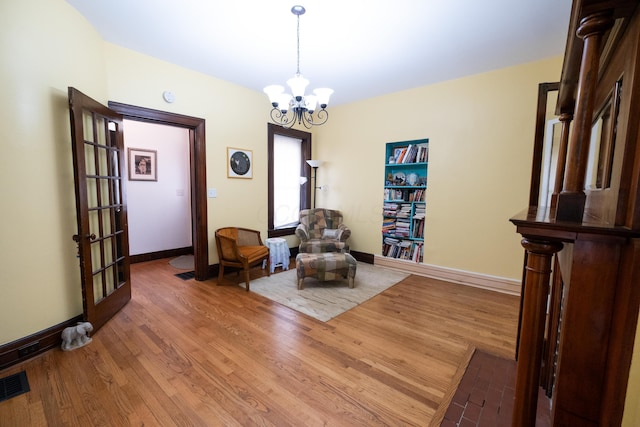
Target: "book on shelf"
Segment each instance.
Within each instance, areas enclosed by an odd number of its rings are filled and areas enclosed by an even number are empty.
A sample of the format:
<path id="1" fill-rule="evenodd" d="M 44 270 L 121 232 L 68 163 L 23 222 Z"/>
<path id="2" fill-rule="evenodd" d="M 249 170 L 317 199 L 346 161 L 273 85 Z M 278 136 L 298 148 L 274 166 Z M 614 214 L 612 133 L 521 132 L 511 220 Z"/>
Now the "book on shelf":
<path id="1" fill-rule="evenodd" d="M 415 163 L 418 161 L 417 158 L 418 152 L 420 148 L 420 146 L 416 145 L 412 145 L 410 146 L 409 146 L 407 155 L 405 156 L 403 164 L 404 163 Z"/>
<path id="2" fill-rule="evenodd" d="M 395 218 L 391 218 L 385 217 L 383 222 L 382 231 L 383 234 L 394 234 L 396 226 L 396 222 Z"/>
<path id="3" fill-rule="evenodd" d="M 428 151 L 429 151 L 428 147 L 428 143 L 426 144 L 420 144 L 416 155 L 416 162 L 425 163 L 423 162 L 428 162 Z"/>
<path id="4" fill-rule="evenodd" d="M 410 260 L 416 262 L 421 262 L 423 258 L 423 242 L 413 242 L 409 240 L 403 240 L 390 237 L 384 237 L 382 252 L 383 256 L 391 258 Z"/>
<path id="5" fill-rule="evenodd" d="M 423 250 L 424 244 L 421 242 L 417 242 L 413 244 L 411 254 L 411 260 L 415 262 L 421 262 L 423 258 Z"/>
<path id="6" fill-rule="evenodd" d="M 409 194 L 409 201 L 413 201 L 416 202 L 420 201 L 424 201 L 424 191 L 423 189 L 419 189 L 414 191 Z"/>
<path id="7" fill-rule="evenodd" d="M 410 163 L 409 159 L 411 154 L 412 148 L 413 150 L 413 145 L 409 145 L 406 150 L 406 152 L 403 158 L 401 163 L 405 164 L 406 163 Z"/>
<path id="8" fill-rule="evenodd" d="M 404 147 L 396 149 L 394 162 L 397 164 L 403 163 L 402 162 L 405 155 L 406 155 L 407 147 Z"/>
<path id="9" fill-rule="evenodd" d="M 411 242 L 406 240 L 401 240 L 392 246 L 388 255 L 394 258 L 406 259 L 407 256 L 410 252 Z"/>
<path id="10" fill-rule="evenodd" d="M 400 203 L 400 208 L 397 212 L 396 216 L 399 218 L 409 218 L 411 215 L 411 204 L 409 203 L 402 203 L 401 205 Z"/>
<path id="11" fill-rule="evenodd" d="M 389 163 L 401 164 L 422 163 L 428 161 L 428 143 L 426 144 L 411 144 L 405 147 L 399 147 L 395 148 L 393 153 L 390 157 L 394 160 Z"/>
<path id="12" fill-rule="evenodd" d="M 413 222 L 412 234 L 411 238 L 417 238 L 421 239 L 424 238 L 424 219 L 414 219 Z"/>
<path id="13" fill-rule="evenodd" d="M 396 216 L 399 209 L 399 204 L 395 203 L 388 203 L 388 202 L 383 204 L 383 215 L 388 216 Z"/>
<path id="14" fill-rule="evenodd" d="M 402 237 L 409 237 L 410 231 L 410 226 L 411 224 L 409 219 L 406 219 L 398 218 L 395 223 L 395 233 L 394 231 L 395 236 Z"/>

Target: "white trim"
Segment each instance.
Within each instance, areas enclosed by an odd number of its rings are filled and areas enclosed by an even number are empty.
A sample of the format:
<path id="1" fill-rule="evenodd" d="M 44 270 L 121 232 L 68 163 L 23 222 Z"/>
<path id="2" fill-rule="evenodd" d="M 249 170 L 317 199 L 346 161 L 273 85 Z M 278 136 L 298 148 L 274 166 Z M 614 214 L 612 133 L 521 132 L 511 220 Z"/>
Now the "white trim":
<path id="1" fill-rule="evenodd" d="M 448 268 L 385 257 L 378 255 L 374 255 L 374 265 L 390 268 L 413 274 L 470 286 L 476 287 L 512 295 L 520 295 L 521 287 L 521 282 L 517 280 Z"/>

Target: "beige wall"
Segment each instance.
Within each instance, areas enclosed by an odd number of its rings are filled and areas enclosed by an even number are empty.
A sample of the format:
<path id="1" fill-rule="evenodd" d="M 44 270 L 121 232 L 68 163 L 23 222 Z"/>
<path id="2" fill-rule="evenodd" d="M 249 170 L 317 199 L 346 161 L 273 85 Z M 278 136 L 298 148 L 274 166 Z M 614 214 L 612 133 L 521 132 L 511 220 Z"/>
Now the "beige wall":
<path id="1" fill-rule="evenodd" d="M 266 141 L 269 104 L 265 100 L 265 95 L 233 84 L 110 44 L 105 45 L 110 100 L 155 109 L 203 118 L 206 122 L 207 188 L 217 188 L 218 198 L 208 199 L 208 214 L 210 263 L 218 263 L 213 232 L 221 226 L 236 225 L 260 230 L 265 237 L 267 230 L 267 196 L 266 192 L 267 172 L 267 150 Z M 253 179 L 228 179 L 226 166 L 227 160 L 227 146 L 252 150 L 254 160 Z M 166 89 L 175 93 L 176 101 L 171 104 L 165 102 L 161 96 Z"/>
<path id="2" fill-rule="evenodd" d="M 208 188 L 217 188 L 219 197 L 208 201 L 210 263 L 218 262 L 211 233 L 218 227 L 233 224 L 259 229 L 266 234 L 266 143 L 268 108 L 265 95 L 103 42 L 94 29 L 63 0 L 26 0 L 0 3 L 0 29 L 4 43 L 0 44 L 1 141 L 0 171 L 3 200 L 0 248 L 0 344 L 11 342 L 74 317 L 82 312 L 78 265 L 72 236 L 76 228 L 66 86 L 73 86 L 103 103 L 111 100 L 204 118 L 206 122 Z M 319 184 L 329 186 L 318 194 L 318 205 L 340 208 L 353 231 L 351 246 L 355 251 L 380 253 L 380 220 L 385 142 L 429 138 L 431 147 L 429 177 L 425 263 L 514 279 L 519 279 L 523 252 L 517 234 L 507 219 L 527 205 L 537 83 L 558 80 L 561 58 L 554 58 L 332 108 L 329 124 L 314 131 L 314 157 L 326 161 L 319 171 Z M 226 146 L 254 150 L 254 177 L 251 181 L 226 178 Z M 637 404 L 640 381 L 637 368 L 630 381 L 630 404 Z M 160 96 L 165 89 L 175 92 L 177 102 L 167 105 Z"/>
<path id="3" fill-rule="evenodd" d="M 317 158 L 327 161 L 319 170 L 319 184 L 329 184 L 329 190 L 318 194 L 318 204 L 345 210 L 345 222 L 352 228 L 351 246 L 358 251 L 380 253 L 381 239 L 380 230 L 384 175 L 384 144 L 388 142 L 430 138 L 424 263 L 519 280 L 522 273 L 523 250 L 510 218 L 528 205 L 528 199 L 538 83 L 557 80 L 561 69 L 561 57 L 481 74 L 376 98 L 331 109 L 330 125 L 318 130 Z"/>
<path id="4" fill-rule="evenodd" d="M 94 29 L 63 0 L 0 1 L 0 109 L 0 138 L 2 150 L 0 157 L 0 182 L 2 198 L 2 212 L 0 224 L 0 343 L 6 343 L 44 329 L 80 314 L 82 309 L 76 248 L 71 236 L 76 233 L 75 206 L 67 92 L 68 85 L 80 88 L 103 102 L 107 100 L 106 76 L 102 41 Z"/>
<path id="5" fill-rule="evenodd" d="M 623 418 L 622 427 L 635 427 L 640 426 L 640 328 L 636 328 L 636 333 L 633 358 L 630 370 L 629 381 L 627 389 L 627 394 L 625 402 L 625 409 Z"/>

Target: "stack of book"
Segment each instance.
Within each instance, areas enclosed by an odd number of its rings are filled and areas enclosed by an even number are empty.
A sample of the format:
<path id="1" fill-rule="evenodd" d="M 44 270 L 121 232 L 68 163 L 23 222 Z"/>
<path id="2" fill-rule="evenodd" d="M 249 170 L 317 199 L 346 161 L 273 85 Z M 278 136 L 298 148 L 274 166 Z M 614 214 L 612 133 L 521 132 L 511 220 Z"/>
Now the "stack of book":
<path id="1" fill-rule="evenodd" d="M 399 205 L 398 203 L 384 203 L 383 208 L 383 215 L 386 217 L 390 216 L 392 217 L 396 217 L 400 206 Z"/>
<path id="2" fill-rule="evenodd" d="M 410 219 L 406 218 L 399 218 L 396 220 L 395 229 L 395 236 L 402 237 L 409 237 L 410 231 Z"/>
<path id="3" fill-rule="evenodd" d="M 382 252 L 383 256 L 389 257 L 393 257 L 390 254 L 398 244 L 400 240 L 393 238 L 389 237 L 385 237 L 383 241 L 383 245 Z"/>
<path id="4" fill-rule="evenodd" d="M 383 222 L 382 231 L 383 235 L 387 235 L 391 234 L 392 236 L 395 232 L 396 226 L 396 222 L 395 218 L 384 217 Z"/>
<path id="5" fill-rule="evenodd" d="M 411 242 L 406 240 L 401 240 L 389 238 L 385 238 L 383 246 L 383 256 L 392 258 L 405 259 L 410 259 L 411 247 Z"/>
<path id="6" fill-rule="evenodd" d="M 400 208 L 397 213 L 396 216 L 399 218 L 409 218 L 411 215 L 411 204 L 409 203 L 402 203 L 401 205 L 400 203 Z"/>

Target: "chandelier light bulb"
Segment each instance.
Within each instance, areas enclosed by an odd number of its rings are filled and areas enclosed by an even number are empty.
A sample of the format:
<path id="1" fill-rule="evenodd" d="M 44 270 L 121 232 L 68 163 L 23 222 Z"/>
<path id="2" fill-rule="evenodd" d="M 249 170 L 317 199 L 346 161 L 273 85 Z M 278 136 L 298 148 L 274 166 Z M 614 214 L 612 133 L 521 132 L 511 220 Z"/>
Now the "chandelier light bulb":
<path id="1" fill-rule="evenodd" d="M 277 104 L 276 105 L 283 114 L 285 114 L 288 110 L 292 100 L 292 96 L 290 94 L 284 93 L 279 95 Z"/>
<path id="2" fill-rule="evenodd" d="M 315 111 L 317 103 L 317 96 L 312 95 L 308 95 L 304 98 L 305 106 L 311 115 Z"/>
<path id="3" fill-rule="evenodd" d="M 304 96 L 305 88 L 309 85 L 309 81 L 302 76 L 302 75 L 298 73 L 293 77 L 287 80 L 287 84 L 290 88 L 292 92 L 293 96 L 298 102 L 301 101 Z"/>
<path id="4" fill-rule="evenodd" d="M 332 89 L 326 88 L 318 88 L 313 91 L 313 92 L 317 97 L 317 101 L 321 107 L 322 109 L 326 108 L 329 103 L 329 100 L 331 95 L 334 91 Z"/>
<path id="5" fill-rule="evenodd" d="M 271 103 L 273 107 L 277 107 L 279 102 L 279 99 L 284 90 L 283 86 L 277 85 L 271 85 L 264 88 L 263 91 L 268 95 L 270 102 Z"/>

